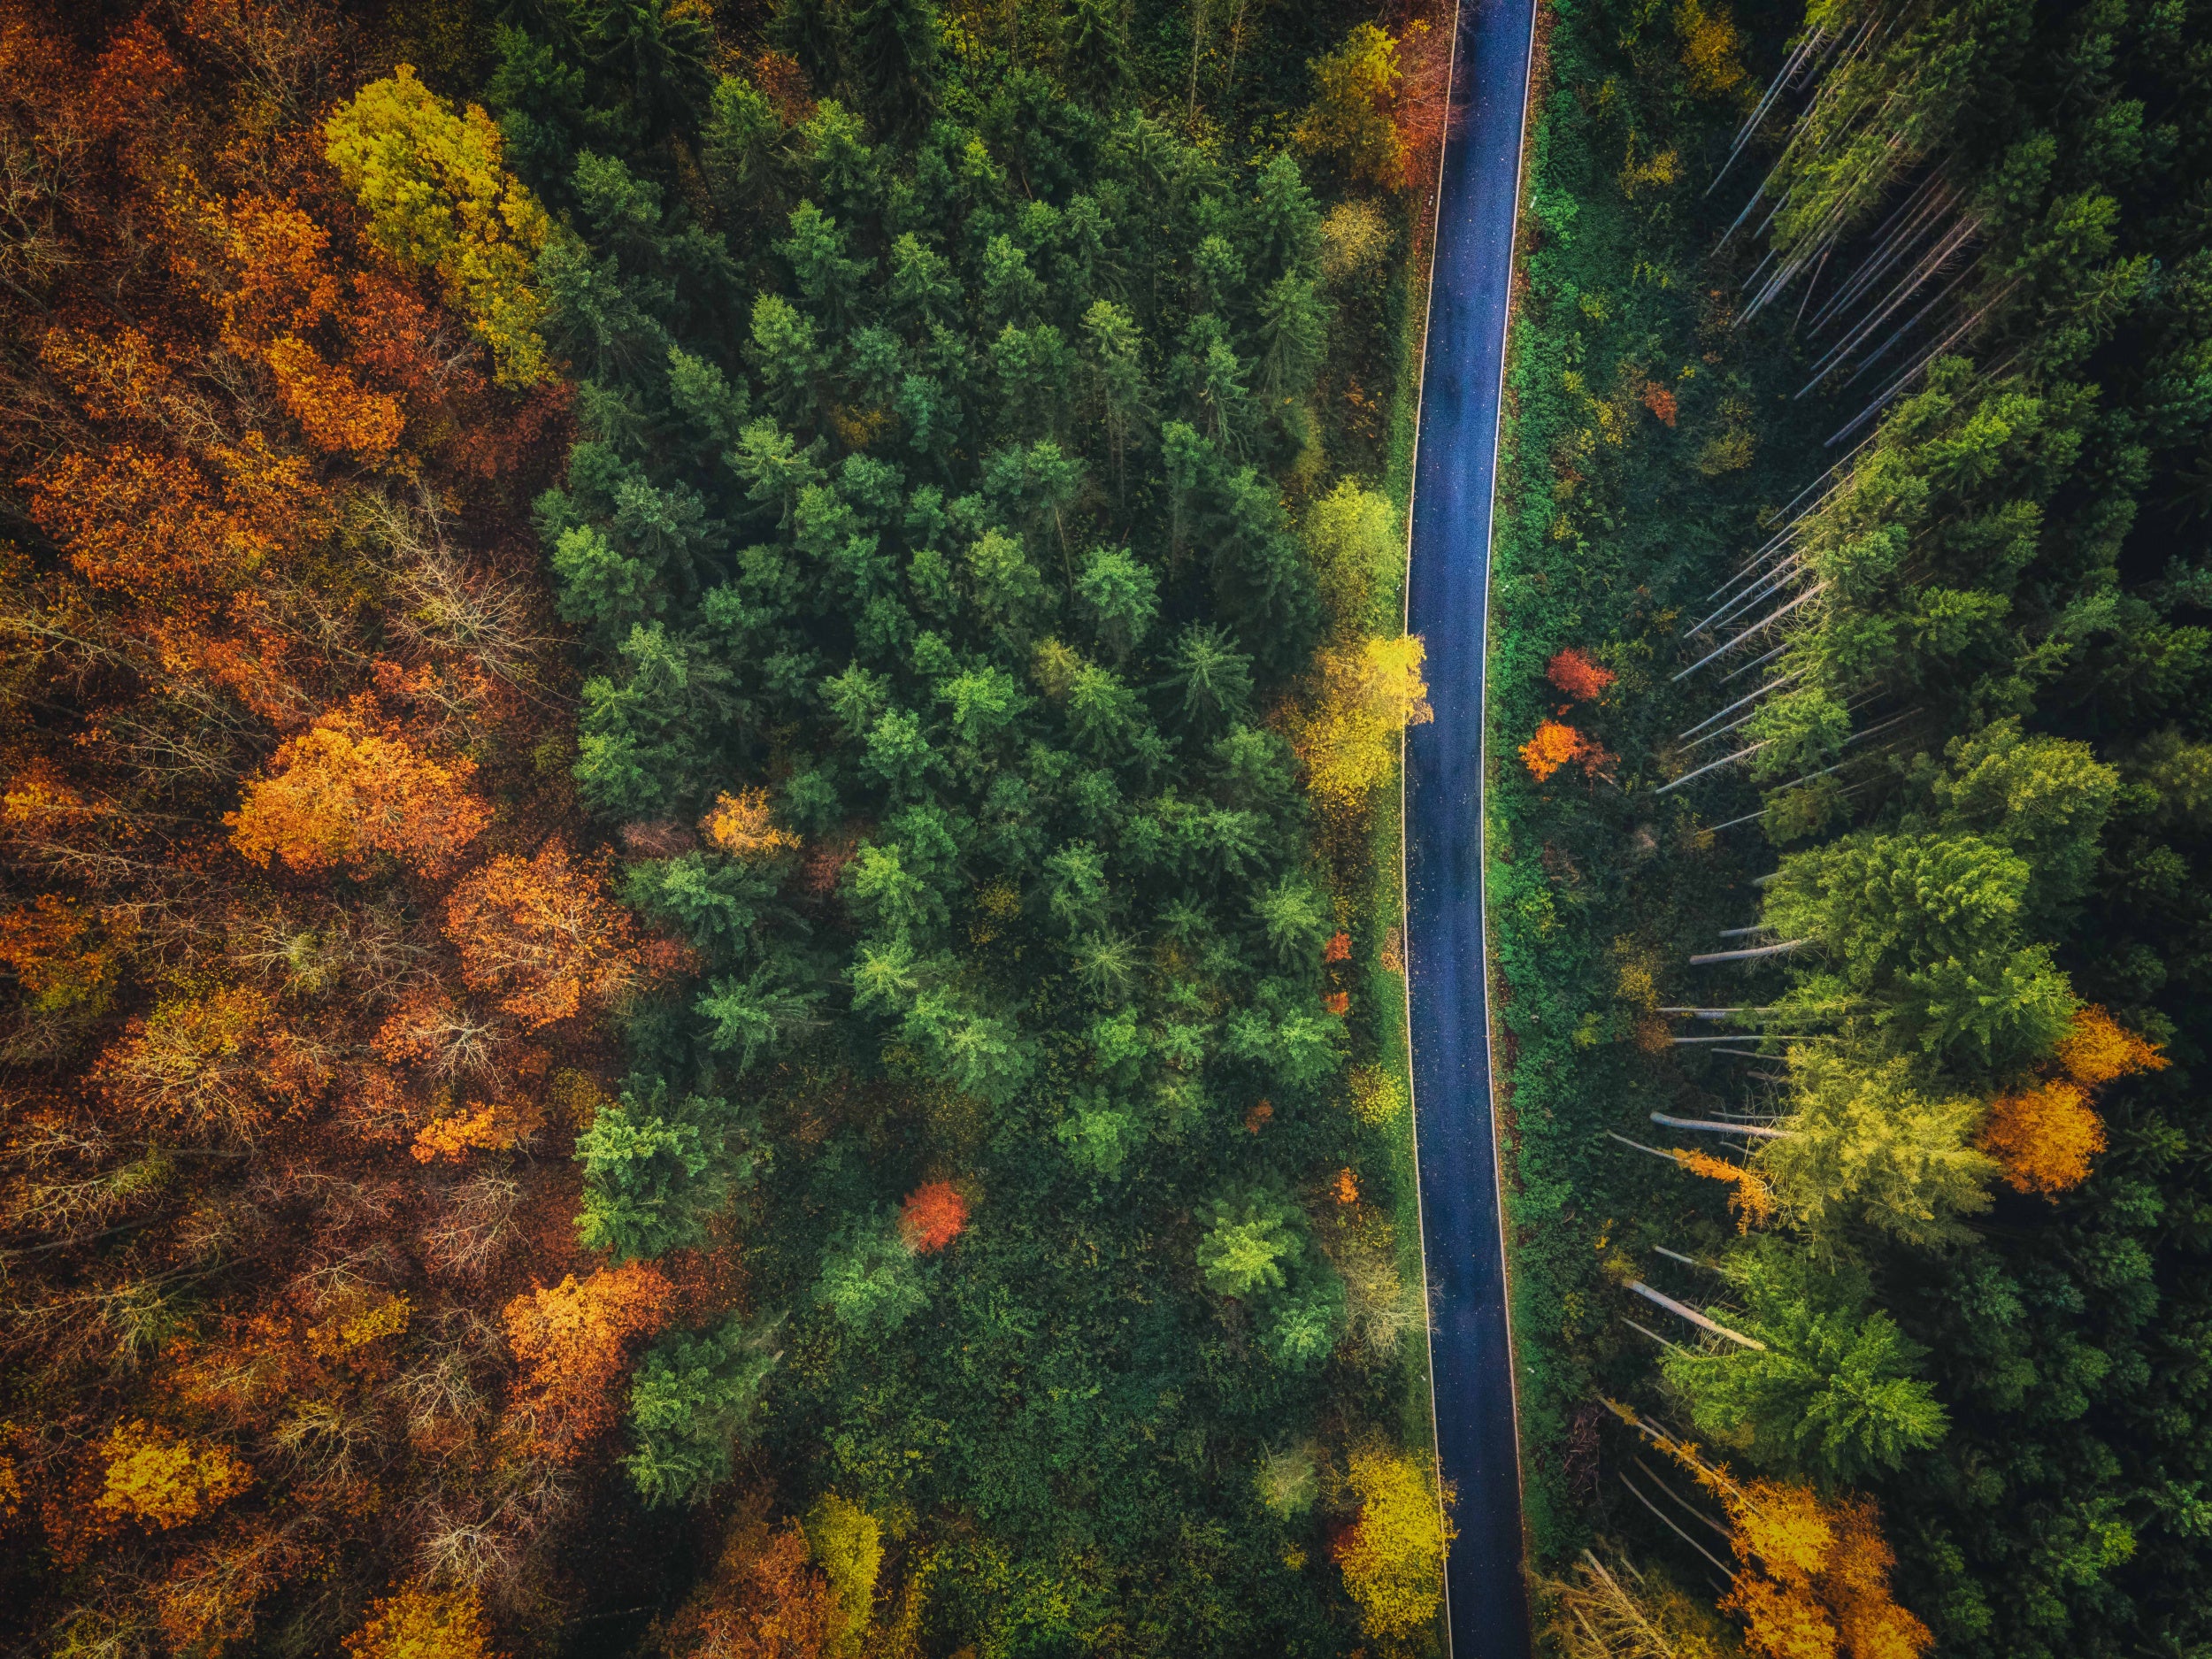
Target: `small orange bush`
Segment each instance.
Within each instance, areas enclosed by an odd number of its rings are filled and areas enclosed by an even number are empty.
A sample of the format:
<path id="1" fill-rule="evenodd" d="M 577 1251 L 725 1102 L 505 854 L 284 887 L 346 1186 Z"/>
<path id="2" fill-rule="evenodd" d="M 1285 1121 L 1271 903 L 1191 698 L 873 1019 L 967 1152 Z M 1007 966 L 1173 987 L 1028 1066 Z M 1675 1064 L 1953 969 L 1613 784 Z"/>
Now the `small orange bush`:
<path id="1" fill-rule="evenodd" d="M 1517 751 L 1525 766 L 1539 781 L 1547 780 L 1563 765 L 1584 756 L 1587 747 L 1586 740 L 1574 727 L 1560 721 L 1547 719 L 1540 723 L 1533 737 Z"/>

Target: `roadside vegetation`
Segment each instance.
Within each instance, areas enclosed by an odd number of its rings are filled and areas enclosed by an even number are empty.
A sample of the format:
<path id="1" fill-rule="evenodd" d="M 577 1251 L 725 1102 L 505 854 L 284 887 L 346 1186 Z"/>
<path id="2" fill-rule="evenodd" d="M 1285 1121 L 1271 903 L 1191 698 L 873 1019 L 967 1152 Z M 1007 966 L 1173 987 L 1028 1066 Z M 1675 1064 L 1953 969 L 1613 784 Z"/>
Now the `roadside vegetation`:
<path id="1" fill-rule="evenodd" d="M 1571 1655 L 1747 1652 L 1778 1658 L 2185 1651 L 2204 1641 L 2207 1313 L 2203 976 L 2208 593 L 2201 562 L 2209 380 L 2198 201 L 2208 165 L 2200 78 L 2207 19 L 2188 8 L 1815 5 L 1804 14 L 1568 0 L 1545 9 L 1494 594 L 1491 872 L 1532 1535 L 1550 1642 Z"/>
<path id="2" fill-rule="evenodd" d="M 862 4 L 268 6 L 244 0 L 59 7 L 0 3 L 0 443 L 7 1014 L 0 1096 L 0 1629 L 28 1651 L 145 1655 L 1425 1653 L 1436 1642 L 1446 1525 L 1429 1437 L 1394 888 L 1398 733 L 1424 715 L 1421 643 L 1399 633 L 1409 389 L 1446 42 L 1431 19 L 1326 6 Z"/>

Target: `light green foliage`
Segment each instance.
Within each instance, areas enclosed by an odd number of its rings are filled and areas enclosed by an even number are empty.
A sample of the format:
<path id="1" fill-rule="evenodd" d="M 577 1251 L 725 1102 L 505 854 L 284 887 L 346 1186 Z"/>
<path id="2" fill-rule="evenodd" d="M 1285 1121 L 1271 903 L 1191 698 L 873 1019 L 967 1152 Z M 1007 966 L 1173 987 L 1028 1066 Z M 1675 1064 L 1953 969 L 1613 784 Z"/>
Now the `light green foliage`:
<path id="1" fill-rule="evenodd" d="M 1790 780 L 1822 770 L 1839 756 L 1851 726 L 1847 709 L 1821 691 L 1809 687 L 1770 699 L 1759 706 L 1741 733 L 1742 746 L 1763 745 L 1748 764 L 1753 774 L 1763 780 Z"/>
<path id="2" fill-rule="evenodd" d="M 637 1448 L 622 1461 L 648 1506 L 661 1507 L 694 1502 L 730 1479 L 737 1445 L 746 1435 L 759 1407 L 761 1394 L 781 1355 L 768 1347 L 769 1332 L 751 1330 L 733 1316 L 708 1334 L 676 1333 L 657 1342 L 641 1360 L 631 1383 L 629 1423 Z"/>
<path id="3" fill-rule="evenodd" d="M 1095 1177 L 1109 1181 L 1118 1180 L 1133 1149 L 1142 1142 L 1142 1133 L 1133 1114 L 1115 1108 L 1088 1103 L 1078 1105 L 1055 1132 L 1077 1167 Z"/>
<path id="4" fill-rule="evenodd" d="M 1158 583 L 1156 575 L 1124 549 L 1094 550 L 1087 559 L 1075 591 L 1092 618 L 1099 642 L 1118 661 L 1124 660 L 1148 637 L 1158 614 Z"/>
<path id="5" fill-rule="evenodd" d="M 2097 863 L 2099 841 L 2120 780 L 2116 770 L 2096 761 L 2087 743 L 2023 733 L 2017 720 L 2008 719 L 1953 741 L 1946 751 L 1949 765 L 1930 783 L 1937 808 L 1946 820 L 2001 841 L 2028 863 L 2032 874 L 2024 899 L 2028 921 L 2047 928 L 2086 891 Z"/>
<path id="6" fill-rule="evenodd" d="M 1211 1225 L 1198 1245 L 1197 1259 L 1209 1288 L 1222 1296 L 1242 1298 L 1285 1286 L 1285 1266 L 1302 1251 L 1302 1241 L 1293 1227 L 1290 1210 L 1280 1201 L 1264 1194 L 1254 1194 L 1241 1199 L 1219 1199 L 1212 1206 Z"/>
<path id="7" fill-rule="evenodd" d="M 1970 835 L 1892 835 L 1862 833 L 1786 859 L 1765 899 L 1768 924 L 1784 937 L 1816 939 L 1855 986 L 1871 987 L 1905 972 L 1949 957 L 1987 957 L 2008 946 L 2031 872 L 2026 863 L 1993 841 Z"/>
<path id="8" fill-rule="evenodd" d="M 1814 1237 L 1836 1248 L 1860 1225 L 1916 1248 L 1969 1241 L 1974 1236 L 1962 1219 L 1987 1210 L 1995 1163 L 1970 1144 L 1985 1110 L 1983 1101 L 1962 1095 L 1931 1099 L 1907 1058 L 1894 1057 L 1869 1070 L 1829 1048 L 1813 1044 L 1790 1050 L 1791 1110 L 1781 1124 L 1789 1138 L 1764 1143 L 1757 1161 L 1785 1210 Z"/>
<path id="9" fill-rule="evenodd" d="M 1258 896 L 1254 910 L 1263 926 L 1268 942 L 1281 961 L 1294 963 L 1317 953 L 1329 929 L 1330 913 L 1325 898 L 1301 876 L 1289 876 Z"/>
<path id="10" fill-rule="evenodd" d="M 1777 1240 L 1732 1256 L 1729 1270 L 1748 1312 L 1739 1323 L 1767 1345 L 1763 1352 L 1715 1341 L 1716 1351 L 1670 1350 L 1663 1364 L 1668 1381 L 1686 1397 L 1698 1430 L 1752 1454 L 1763 1465 L 1847 1484 L 1901 1465 L 1907 1452 L 1936 1445 L 1947 1429 L 1947 1414 L 1920 1374 L 1927 1353 L 1901 1333 L 1889 1313 L 1866 1308 L 1870 1289 L 1862 1273 L 1824 1265 L 1813 1254 Z"/>
<path id="11" fill-rule="evenodd" d="M 879 1222 L 857 1226 L 826 1255 L 814 1298 L 856 1335 L 879 1334 L 892 1332 L 927 1303 L 927 1293 L 916 1256 L 899 1236 L 895 1223 Z"/>
<path id="12" fill-rule="evenodd" d="M 1403 554 L 1404 540 L 1396 511 L 1387 499 L 1347 479 L 1311 505 L 1302 531 L 1333 632 L 1351 636 L 1374 628 L 1372 596 L 1392 580 Z"/>

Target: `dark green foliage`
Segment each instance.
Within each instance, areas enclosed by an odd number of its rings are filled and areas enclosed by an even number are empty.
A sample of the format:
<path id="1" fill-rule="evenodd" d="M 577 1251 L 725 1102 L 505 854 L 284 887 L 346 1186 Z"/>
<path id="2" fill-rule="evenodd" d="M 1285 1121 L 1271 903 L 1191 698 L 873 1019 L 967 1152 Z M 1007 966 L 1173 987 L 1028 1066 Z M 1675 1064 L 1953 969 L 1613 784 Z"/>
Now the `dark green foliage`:
<path id="1" fill-rule="evenodd" d="M 1115 8 L 1071 7 L 1033 60 L 941 62 L 939 19 L 923 0 L 788 4 L 766 32 L 808 72 L 819 103 L 797 126 L 741 75 L 696 88 L 677 57 L 641 82 L 650 31 L 579 56 L 513 35 L 496 93 L 523 166 L 572 227 L 541 260 L 549 333 L 577 370 L 578 442 L 536 517 L 562 611 L 585 641 L 576 778 L 583 799 L 632 849 L 624 894 L 643 918 L 696 952 L 696 970 L 633 1016 L 634 1064 L 666 1092 L 746 1102 L 742 1134 L 697 1105 L 606 1108 L 584 1143 L 594 1241 L 636 1255 L 699 1243 L 718 1212 L 741 1240 L 746 1305 L 785 1318 L 773 1372 L 735 1323 L 664 1338 L 636 1374 L 630 1474 L 649 1503 L 689 1502 L 716 1488 L 747 1437 L 794 1506 L 831 1489 L 932 1550 L 927 1643 L 1009 1652 L 1348 1652 L 1361 1642 L 1321 1529 L 1349 1520 L 1348 1498 L 1272 1513 L 1252 1479 L 1265 1446 L 1400 1434 L 1417 1346 L 1352 1342 L 1356 1291 L 1399 1317 L 1399 1287 L 1338 1274 L 1333 1182 L 1355 1171 L 1370 1214 L 1393 1204 L 1389 1143 L 1341 1103 L 1346 1058 L 1371 1059 L 1388 1007 L 1331 1011 L 1322 951 L 1340 923 L 1286 741 L 1263 726 L 1310 664 L 1321 611 L 1285 494 L 1295 462 L 1328 430 L 1335 301 L 1319 287 L 1319 204 L 1289 157 L 1192 142 L 1121 96 L 1137 58 Z M 1208 1290 L 1194 1213 L 1225 1192 L 1260 1193 L 1288 1243 L 1265 1294 L 1225 1299 Z M 689 839 L 722 795 L 758 787 L 797 850 Z M 902 1227 L 899 1202 L 948 1179 L 973 1207 L 968 1229 L 925 1254 Z M 1390 374 L 1386 288 L 1356 318 Z"/>
<path id="2" fill-rule="evenodd" d="M 604 1250 L 618 1263 L 703 1243 L 707 1220 L 726 1208 L 733 1188 L 750 1181 L 759 1161 L 750 1127 L 723 1099 L 690 1095 L 679 1103 L 668 1101 L 665 1085 L 657 1079 L 600 1109 L 590 1126 L 578 1138 L 575 1156 L 585 1171 L 585 1192 L 577 1230 L 586 1248 Z"/>

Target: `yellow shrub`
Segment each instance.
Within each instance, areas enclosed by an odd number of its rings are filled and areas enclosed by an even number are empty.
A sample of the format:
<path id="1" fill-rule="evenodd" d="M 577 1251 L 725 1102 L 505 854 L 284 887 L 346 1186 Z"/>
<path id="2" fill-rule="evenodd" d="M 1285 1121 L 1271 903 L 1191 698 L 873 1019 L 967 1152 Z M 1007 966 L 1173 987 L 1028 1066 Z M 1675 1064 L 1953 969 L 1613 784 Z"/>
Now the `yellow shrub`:
<path id="1" fill-rule="evenodd" d="M 1294 722 L 1294 742 L 1309 772 L 1309 788 L 1325 810 L 1355 811 L 1364 808 L 1373 792 L 1392 776 L 1399 757 L 1400 734 L 1406 726 L 1432 719 L 1422 672 L 1425 649 L 1418 635 L 1369 638 L 1356 647 L 1325 649 L 1318 655 L 1323 683 L 1315 705 Z"/>
<path id="2" fill-rule="evenodd" d="M 1317 96 L 1293 128 L 1293 141 L 1303 152 L 1336 157 L 1354 179 L 1391 188 L 1403 182 L 1405 143 L 1391 114 L 1402 73 L 1398 39 L 1369 22 L 1355 27 L 1341 46 L 1312 64 Z"/>
<path id="3" fill-rule="evenodd" d="M 1452 1532 L 1426 1461 L 1407 1453 L 1371 1448 L 1351 1454 L 1348 1481 L 1362 1502 L 1358 1520 L 1335 1548 L 1348 1593 L 1361 1609 L 1363 1632 L 1381 1642 L 1402 1642 L 1417 1637 L 1432 1624 L 1440 1608 L 1446 1548 Z"/>
<path id="4" fill-rule="evenodd" d="M 1683 44 L 1679 59 L 1686 73 L 1689 88 L 1696 96 L 1720 96 L 1742 83 L 1746 73 L 1736 57 L 1740 44 L 1740 34 L 1726 12 L 1708 13 L 1699 0 L 1681 0 L 1675 12 L 1674 23 Z"/>
<path id="5" fill-rule="evenodd" d="M 1381 262 L 1389 251 L 1392 232 L 1380 210 L 1371 202 L 1353 197 L 1338 203 L 1323 219 L 1319 229 L 1322 240 L 1321 264 L 1324 276 L 1334 282 L 1362 273 Z"/>
<path id="6" fill-rule="evenodd" d="M 1405 1092 L 1396 1078 L 1378 1066 L 1355 1066 L 1348 1075 L 1348 1083 L 1353 1111 L 1363 1121 L 1379 1126 L 1402 1115 L 1406 1106 Z"/>

